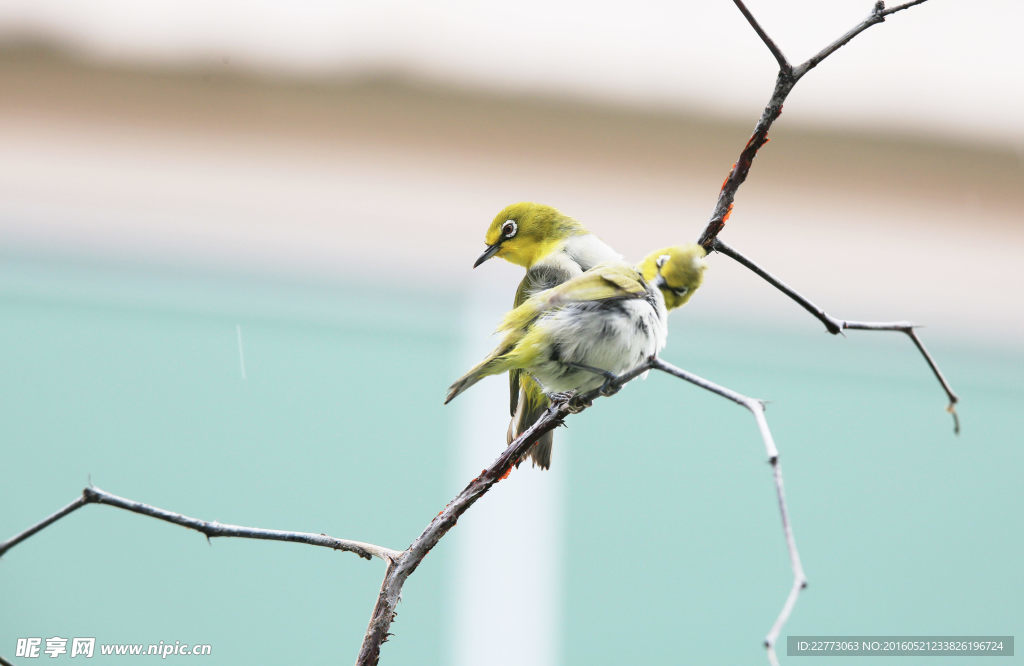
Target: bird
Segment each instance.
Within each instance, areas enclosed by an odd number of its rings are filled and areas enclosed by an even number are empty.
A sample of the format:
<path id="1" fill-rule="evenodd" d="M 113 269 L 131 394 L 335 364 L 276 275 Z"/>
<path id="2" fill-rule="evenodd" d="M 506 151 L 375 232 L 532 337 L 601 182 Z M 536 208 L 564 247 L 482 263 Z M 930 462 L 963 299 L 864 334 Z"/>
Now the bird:
<path id="1" fill-rule="evenodd" d="M 518 307 L 534 294 L 561 284 L 602 263 L 623 261 L 622 256 L 575 220 L 550 206 L 532 202 L 519 202 L 507 206 L 499 212 L 490 224 L 485 235 L 486 248 L 473 265 L 473 269 L 495 256 L 526 268 L 526 274 L 516 290 L 513 307 Z M 514 368 L 509 374 L 511 419 L 507 432 L 507 444 L 511 442 L 530 426 L 551 404 L 533 377 Z M 550 468 L 554 433 L 549 432 L 539 437 L 528 453 L 533 463 L 542 469 Z"/>
<path id="2" fill-rule="evenodd" d="M 663 349 L 667 340 L 667 312 L 685 304 L 702 283 L 706 265 L 704 248 L 696 243 L 659 249 L 649 254 L 634 268 L 620 261 L 601 264 L 562 284 L 535 294 L 505 315 L 497 330 L 505 334 L 498 346 L 483 360 L 449 387 L 445 400 L 446 404 L 485 377 L 515 370 L 531 374 L 549 400 L 578 398 L 597 388 L 607 395 L 615 390 L 614 379 L 622 373 L 637 366 Z"/>

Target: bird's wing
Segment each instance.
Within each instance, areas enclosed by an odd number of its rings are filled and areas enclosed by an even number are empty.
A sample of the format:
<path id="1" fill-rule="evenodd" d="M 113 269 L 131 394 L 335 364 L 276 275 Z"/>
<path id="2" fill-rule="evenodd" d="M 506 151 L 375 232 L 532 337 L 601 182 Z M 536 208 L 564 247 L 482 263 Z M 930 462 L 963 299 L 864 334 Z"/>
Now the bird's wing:
<path id="1" fill-rule="evenodd" d="M 520 329 L 509 332 L 498 346 L 482 361 L 457 380 L 450 386 L 444 402 L 446 404 L 486 376 L 500 374 L 510 369 L 510 354 L 515 350 L 516 344 L 523 338 L 526 329 Z"/>
<path id="2" fill-rule="evenodd" d="M 537 384 L 528 375 L 524 375 L 521 370 L 517 369 L 509 370 L 510 408 L 510 415 L 515 419 L 520 399 L 520 394 L 521 390 L 527 388 L 522 384 L 527 383 Z M 526 275 L 520 283 L 515 294 L 514 308 L 519 306 L 529 298 L 531 294 L 538 290 L 529 270 Z"/>
<path id="3" fill-rule="evenodd" d="M 548 408 L 550 404 L 540 385 L 530 374 L 518 369 L 510 369 L 509 375 L 510 413 L 511 418 L 507 434 L 509 444 L 536 421 Z M 582 274 L 582 268 L 574 261 L 545 265 L 536 265 L 527 271 L 516 292 L 514 307 L 519 307 L 535 294 L 559 285 L 575 276 Z M 538 438 L 528 452 L 535 465 L 544 469 L 550 468 L 553 433 L 549 431 Z"/>
<path id="4" fill-rule="evenodd" d="M 511 331 L 524 328 L 542 314 L 547 311 L 572 303 L 600 301 L 614 299 L 640 298 L 646 293 L 646 286 L 637 270 L 625 264 L 602 264 L 562 284 L 534 295 L 506 315 L 499 327 L 498 331 Z"/>
<path id="5" fill-rule="evenodd" d="M 520 431 L 531 425 L 537 412 L 547 408 L 548 404 L 539 385 L 530 375 L 518 369 L 511 369 L 509 373 L 510 413 L 516 423 L 516 429 Z M 564 260 L 535 265 L 529 269 L 517 288 L 513 308 L 519 307 L 535 294 L 561 284 L 584 272 L 575 261 Z M 523 418 L 529 419 L 525 421 L 516 417 L 520 401 L 527 397 L 531 397 L 529 409 L 521 413 Z"/>

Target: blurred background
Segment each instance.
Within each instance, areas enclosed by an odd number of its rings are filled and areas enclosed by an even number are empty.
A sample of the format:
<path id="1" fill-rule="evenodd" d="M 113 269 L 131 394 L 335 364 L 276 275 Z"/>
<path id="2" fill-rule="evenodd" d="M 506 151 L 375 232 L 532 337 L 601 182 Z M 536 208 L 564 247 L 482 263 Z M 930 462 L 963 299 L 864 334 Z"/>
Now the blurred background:
<path id="1" fill-rule="evenodd" d="M 659 245 L 695 240 L 772 87 L 775 62 L 731 2 L 599 4 L 580 2 L 316 2 L 3 0 L 0 4 L 0 436 L 0 539 L 67 504 L 87 482 L 124 496 L 210 520 L 331 534 L 402 549 L 504 445 L 508 385 L 496 377 L 442 408 L 444 388 L 492 347 L 490 332 L 511 300 L 522 270 L 495 260 L 471 271 L 489 221 L 507 203 L 532 199 L 558 206 L 632 259 Z M 768 417 L 782 451 L 794 529 L 811 583 L 782 636 L 828 634 L 1015 634 L 1022 625 L 1021 446 L 1024 354 L 1020 259 L 1024 246 L 1024 89 L 1017 31 L 1024 9 L 1010 0 L 965 6 L 934 0 L 871 28 L 801 81 L 756 162 L 722 238 L 842 319 L 913 320 L 959 395 L 963 433 L 954 437 L 943 393 L 908 340 L 895 334 L 855 333 L 833 339 L 806 313 L 728 258 L 715 256 L 700 295 L 672 317 L 667 359 L 739 391 L 771 400 Z M 522 467 L 472 509 L 408 582 L 383 664 L 763 663 L 762 639 L 790 587 L 790 573 L 762 446 L 751 418 L 732 404 L 662 376 L 651 376 L 560 428 L 551 472 Z M 98 643 L 211 643 L 211 663 L 348 663 L 357 651 L 384 569 L 346 554 L 288 544 L 217 540 L 116 510 L 89 506 L 15 548 L 0 561 L 0 655 L 13 662 L 17 637 L 95 637 Z M 869 1 L 750 0 L 749 7 L 794 62 L 805 59 L 867 15 Z"/>

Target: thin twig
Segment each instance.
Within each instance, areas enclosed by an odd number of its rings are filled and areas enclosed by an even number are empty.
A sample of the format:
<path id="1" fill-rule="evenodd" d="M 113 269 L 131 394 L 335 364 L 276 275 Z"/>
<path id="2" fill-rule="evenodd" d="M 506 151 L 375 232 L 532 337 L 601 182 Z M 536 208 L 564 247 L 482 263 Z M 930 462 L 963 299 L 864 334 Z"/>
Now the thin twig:
<path id="1" fill-rule="evenodd" d="M 792 288 L 767 272 L 758 265 L 716 237 L 713 242 L 712 249 L 733 259 L 750 270 L 785 294 L 822 322 L 830 334 L 840 334 L 843 327 L 841 321 L 833 318 L 801 295 Z"/>
<path id="2" fill-rule="evenodd" d="M 80 496 L 76 500 L 39 522 L 20 533 L 1 543 L 0 544 L 0 558 L 11 548 L 32 536 L 43 529 L 85 505 L 87 501 L 84 496 Z"/>
<path id="3" fill-rule="evenodd" d="M 781 71 L 791 71 L 792 67 L 781 50 L 777 45 L 766 33 L 755 18 L 747 8 L 742 0 L 733 0 L 736 5 L 758 35 L 778 62 Z"/>
<path id="4" fill-rule="evenodd" d="M 871 14 L 859 24 L 800 65 L 794 69 L 794 76 L 798 79 L 815 67 L 823 60 L 850 41 L 859 34 L 868 28 L 884 21 L 886 17 L 895 13 L 916 5 L 921 4 L 927 0 L 915 0 L 888 9 L 884 8 L 884 2 L 877 2 Z"/>
<path id="5" fill-rule="evenodd" d="M 910 337 L 939 382 L 949 401 L 946 409 L 953 417 L 955 433 L 959 434 L 960 428 L 959 420 L 955 407 L 959 398 L 954 392 L 935 361 L 920 339 L 915 330 L 915 325 L 909 322 L 870 322 L 843 320 L 833 317 L 802 295 L 732 247 L 717 238 L 713 241 L 713 249 L 733 259 L 753 272 L 785 294 L 824 324 L 830 334 L 839 334 L 844 330 L 899 331 Z"/>
<path id="6" fill-rule="evenodd" d="M 377 557 L 390 563 L 399 553 L 393 550 L 372 544 L 336 538 L 321 534 L 276 530 L 241 526 L 201 520 L 118 496 L 90 485 L 84 489 L 81 497 L 54 514 L 14 537 L 0 544 L 0 557 L 12 547 L 53 523 L 87 504 L 104 504 L 161 520 L 199 531 L 209 538 L 220 537 L 231 537 L 293 542 L 351 552 L 365 559 Z"/>
<path id="7" fill-rule="evenodd" d="M 949 402 L 945 410 L 952 415 L 954 423 L 954 434 L 960 434 L 960 423 L 955 407 L 959 400 L 935 361 L 922 342 L 916 331 L 916 326 L 905 322 L 887 323 L 844 321 L 843 327 L 850 330 L 899 331 L 905 333 L 912 341 L 922 355 L 946 394 Z"/>
<path id="8" fill-rule="evenodd" d="M 765 638 L 765 644 L 771 664 L 777 663 L 775 645 L 782 629 L 791 614 L 801 590 L 806 588 L 807 582 L 795 540 L 785 497 L 781 466 L 779 460 L 779 453 L 767 423 L 763 401 L 743 395 L 674 366 L 658 358 L 652 358 L 650 364 L 651 368 L 662 371 L 724 397 L 748 409 L 754 417 L 765 447 L 769 462 L 773 470 L 773 476 L 784 536 L 788 551 L 793 577 L 792 587 L 780 611 Z"/>

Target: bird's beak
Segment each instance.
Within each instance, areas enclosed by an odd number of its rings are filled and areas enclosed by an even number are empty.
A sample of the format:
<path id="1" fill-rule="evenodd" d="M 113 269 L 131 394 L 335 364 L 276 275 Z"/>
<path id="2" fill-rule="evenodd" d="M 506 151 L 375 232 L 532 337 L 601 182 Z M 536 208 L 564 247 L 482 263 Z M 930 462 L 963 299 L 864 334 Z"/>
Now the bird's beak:
<path id="1" fill-rule="evenodd" d="M 500 248 L 500 242 L 487 246 L 486 250 L 478 258 L 473 265 L 473 268 L 475 268 L 497 254 Z"/>

